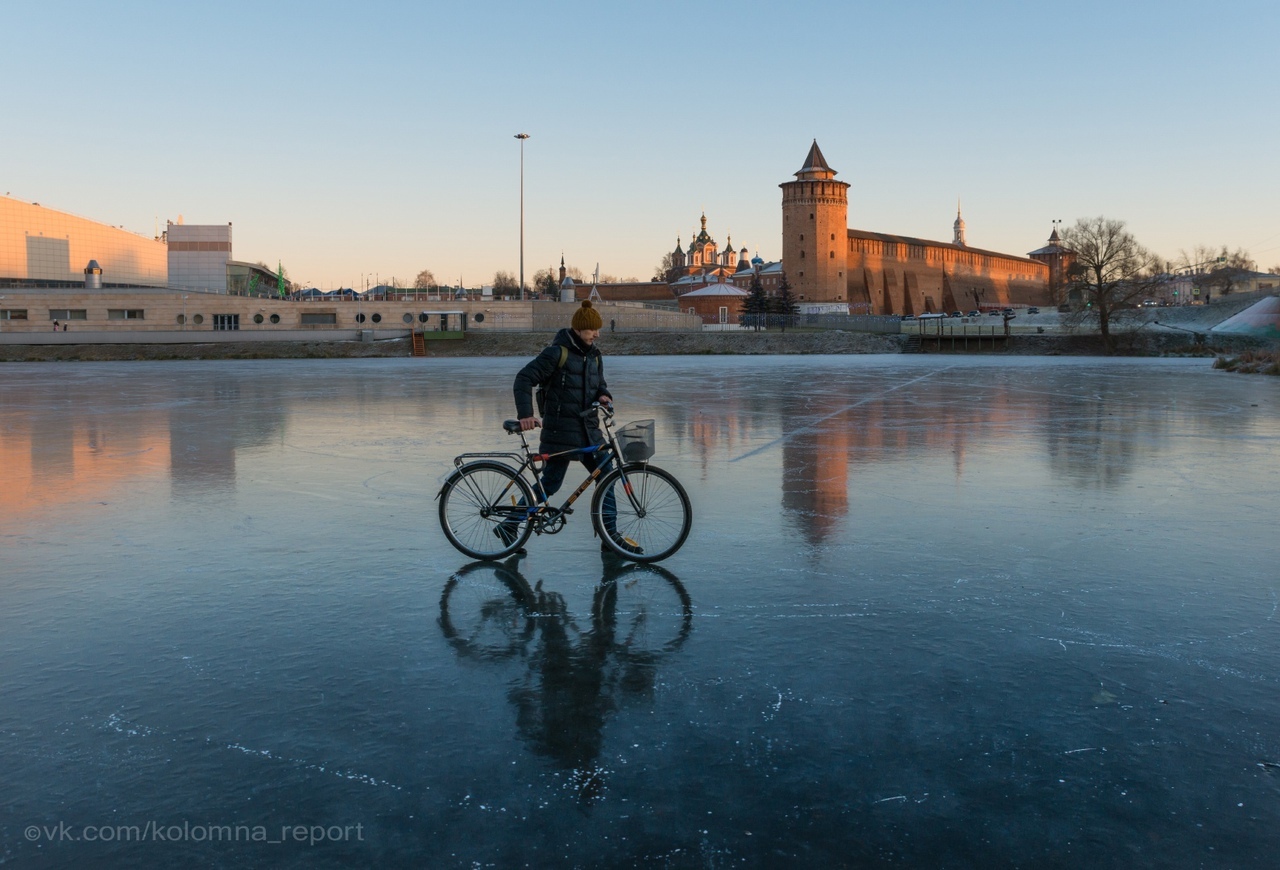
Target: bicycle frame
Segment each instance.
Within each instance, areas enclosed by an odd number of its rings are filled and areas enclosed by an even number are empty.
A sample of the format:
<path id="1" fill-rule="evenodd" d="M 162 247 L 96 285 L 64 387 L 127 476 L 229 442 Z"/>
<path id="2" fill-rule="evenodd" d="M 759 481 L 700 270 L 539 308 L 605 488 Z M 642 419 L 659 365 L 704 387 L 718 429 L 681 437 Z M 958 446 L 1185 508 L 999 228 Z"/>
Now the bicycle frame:
<path id="1" fill-rule="evenodd" d="M 598 413 L 605 438 L 605 443 L 548 454 L 533 453 L 523 430 L 516 430 L 521 437 L 522 453 L 510 452 L 483 452 L 459 454 L 454 460 L 455 467 L 460 469 L 469 462 L 480 459 L 497 459 L 516 465 L 516 474 L 530 484 L 536 500 L 530 505 L 513 505 L 511 510 L 496 504 L 515 518 L 532 523 L 535 534 L 558 532 L 562 526 L 564 517 L 572 512 L 572 506 L 591 485 L 610 470 L 613 462 L 620 459 L 621 454 L 612 425 L 613 411 L 596 404 L 582 415 Z M 559 507 L 552 506 L 540 480 L 547 461 L 554 458 L 582 456 L 599 453 L 603 458 L 580 485 L 573 491 Z M 634 507 L 638 508 L 624 469 L 622 473 L 624 490 Z M 509 487 L 499 494 L 500 499 L 507 497 L 513 487 Z M 621 470 L 625 464 L 619 461 L 618 466 Z"/>

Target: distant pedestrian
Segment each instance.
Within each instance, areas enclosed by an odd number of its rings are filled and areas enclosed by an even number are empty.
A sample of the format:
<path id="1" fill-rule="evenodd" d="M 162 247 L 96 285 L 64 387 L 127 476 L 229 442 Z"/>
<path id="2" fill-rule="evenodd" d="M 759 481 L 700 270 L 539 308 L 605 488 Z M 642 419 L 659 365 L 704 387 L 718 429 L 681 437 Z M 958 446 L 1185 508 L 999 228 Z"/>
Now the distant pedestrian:
<path id="1" fill-rule="evenodd" d="M 610 323 L 610 332 L 613 333 L 616 331 L 616 320 L 611 318 Z"/>
<path id="2" fill-rule="evenodd" d="M 55 319 L 53 322 L 53 331 L 60 331 L 60 325 L 59 321 Z"/>
<path id="3" fill-rule="evenodd" d="M 62 331 L 64 332 L 68 331 L 69 322 L 63 322 L 62 327 Z"/>

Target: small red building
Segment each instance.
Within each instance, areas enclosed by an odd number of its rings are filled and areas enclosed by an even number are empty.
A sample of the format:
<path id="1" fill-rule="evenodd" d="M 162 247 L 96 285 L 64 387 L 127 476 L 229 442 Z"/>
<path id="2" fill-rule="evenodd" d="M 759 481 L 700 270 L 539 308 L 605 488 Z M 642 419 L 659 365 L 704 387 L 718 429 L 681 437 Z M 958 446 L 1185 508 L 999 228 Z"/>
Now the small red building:
<path id="1" fill-rule="evenodd" d="M 702 288 L 685 293 L 678 298 L 678 303 L 682 312 L 700 315 L 703 324 L 738 324 L 742 313 L 743 303 L 749 294 L 729 283 L 714 283 Z"/>

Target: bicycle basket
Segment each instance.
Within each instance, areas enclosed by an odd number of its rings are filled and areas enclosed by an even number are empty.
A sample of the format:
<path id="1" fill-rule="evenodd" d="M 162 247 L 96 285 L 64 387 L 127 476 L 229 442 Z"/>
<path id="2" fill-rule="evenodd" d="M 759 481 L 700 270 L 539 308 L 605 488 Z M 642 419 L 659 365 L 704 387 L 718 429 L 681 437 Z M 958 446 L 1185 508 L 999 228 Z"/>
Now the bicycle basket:
<path id="1" fill-rule="evenodd" d="M 624 462 L 643 462 L 652 457 L 655 451 L 655 421 L 651 419 L 632 422 L 618 429 L 616 435 Z"/>

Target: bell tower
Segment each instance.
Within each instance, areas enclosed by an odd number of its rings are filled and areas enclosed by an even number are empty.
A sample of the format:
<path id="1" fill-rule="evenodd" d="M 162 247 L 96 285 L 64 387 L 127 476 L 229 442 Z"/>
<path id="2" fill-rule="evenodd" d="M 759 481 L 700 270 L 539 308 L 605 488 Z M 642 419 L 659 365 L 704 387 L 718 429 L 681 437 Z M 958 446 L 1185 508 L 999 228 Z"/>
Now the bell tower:
<path id="1" fill-rule="evenodd" d="M 830 168 L 814 140 L 803 166 L 795 174 L 795 180 L 782 183 L 783 250 L 783 268 L 798 300 L 806 302 L 847 302 L 848 286 L 847 268 L 848 248 L 847 191 L 850 184 L 835 180 L 836 172 Z"/>

